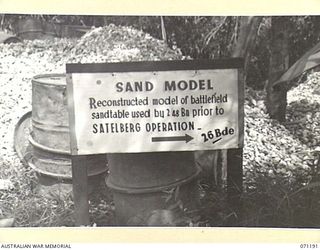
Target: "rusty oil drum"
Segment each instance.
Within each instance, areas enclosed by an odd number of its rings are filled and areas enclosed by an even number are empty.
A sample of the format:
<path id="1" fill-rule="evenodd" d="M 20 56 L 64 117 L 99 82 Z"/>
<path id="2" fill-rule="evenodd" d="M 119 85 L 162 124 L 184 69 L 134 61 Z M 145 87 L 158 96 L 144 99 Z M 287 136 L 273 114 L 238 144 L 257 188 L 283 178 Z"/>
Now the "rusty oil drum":
<path id="1" fill-rule="evenodd" d="M 154 210 L 165 209 L 179 200 L 183 203 L 184 207 L 190 210 L 195 209 L 199 203 L 199 194 L 197 180 L 199 170 L 196 166 L 194 159 L 194 154 L 191 152 L 155 152 L 153 153 L 139 153 L 117 154 L 108 154 L 108 163 L 110 174 L 106 180 L 107 186 L 113 190 L 113 194 L 117 221 L 118 225 L 128 225 L 128 221 L 135 217 L 138 217 Z M 179 192 L 177 197 L 170 197 L 170 191 L 179 188 Z"/>
<path id="2" fill-rule="evenodd" d="M 32 145 L 32 157 L 29 163 L 38 173 L 55 178 L 71 180 L 72 176 L 70 145 L 69 125 L 67 105 L 66 82 L 66 76 L 63 74 L 47 74 L 35 76 L 32 80 L 32 127 L 28 142 Z M 92 155 L 88 157 L 88 176 L 95 176 L 100 174 L 106 172 L 107 168 L 106 163 L 106 155 Z"/>

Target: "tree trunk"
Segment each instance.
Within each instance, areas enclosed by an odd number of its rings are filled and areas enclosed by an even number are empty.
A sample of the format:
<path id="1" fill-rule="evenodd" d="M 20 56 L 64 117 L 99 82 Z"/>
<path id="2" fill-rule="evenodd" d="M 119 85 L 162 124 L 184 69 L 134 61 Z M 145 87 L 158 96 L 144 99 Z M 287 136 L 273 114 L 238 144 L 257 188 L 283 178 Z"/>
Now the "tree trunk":
<path id="1" fill-rule="evenodd" d="M 285 121 L 285 116 L 287 101 L 287 88 L 285 82 L 281 82 L 275 85 L 274 86 L 275 81 L 279 79 L 282 74 L 288 69 L 289 60 L 288 37 L 288 24 L 289 22 L 288 17 L 272 17 L 271 38 L 271 53 L 269 69 L 269 75 L 267 84 L 266 88 L 267 92 L 267 96 L 266 103 L 267 110 L 271 118 L 281 121 Z"/>
<path id="2" fill-rule="evenodd" d="M 161 26 L 162 40 L 164 40 L 166 44 L 167 42 L 167 37 L 164 21 L 164 17 L 162 16 L 160 16 L 161 24 Z"/>
<path id="3" fill-rule="evenodd" d="M 262 18 L 261 16 L 257 17 L 241 17 L 240 22 L 240 31 L 238 36 L 238 40 L 232 52 L 232 57 L 243 57 L 245 61 L 244 64 L 244 74 L 246 71 L 247 67 L 250 57 L 253 44 L 256 38 L 257 31 L 261 22 Z M 245 73 L 245 77 L 246 79 L 246 75 Z"/>

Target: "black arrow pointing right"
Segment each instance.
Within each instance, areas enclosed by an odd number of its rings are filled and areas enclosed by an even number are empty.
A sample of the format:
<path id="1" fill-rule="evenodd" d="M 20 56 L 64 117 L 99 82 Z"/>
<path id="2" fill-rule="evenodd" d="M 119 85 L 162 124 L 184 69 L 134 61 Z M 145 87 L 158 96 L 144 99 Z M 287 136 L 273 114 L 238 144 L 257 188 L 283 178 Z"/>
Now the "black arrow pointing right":
<path id="1" fill-rule="evenodd" d="M 181 141 L 185 141 L 187 143 L 192 140 L 194 139 L 194 138 L 187 134 L 184 135 L 186 136 L 177 136 L 161 137 L 152 137 L 152 142 L 164 142 Z"/>

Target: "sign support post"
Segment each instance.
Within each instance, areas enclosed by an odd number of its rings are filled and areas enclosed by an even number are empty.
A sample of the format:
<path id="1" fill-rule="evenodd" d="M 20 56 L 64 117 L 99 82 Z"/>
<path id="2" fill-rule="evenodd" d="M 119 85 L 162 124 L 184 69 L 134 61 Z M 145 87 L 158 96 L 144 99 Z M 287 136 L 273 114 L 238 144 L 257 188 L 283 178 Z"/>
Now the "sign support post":
<path id="1" fill-rule="evenodd" d="M 89 216 L 88 191 L 88 166 L 87 155 L 79 155 L 75 153 L 77 148 L 73 137 L 75 137 L 74 132 L 71 127 L 70 132 L 70 142 L 71 154 L 72 176 L 73 191 L 74 209 L 75 213 L 74 216 L 75 222 L 75 226 L 84 226 L 90 224 Z M 68 105 L 69 119 L 69 124 L 73 124 L 75 120 L 75 113 L 73 103 L 73 95 L 72 78 L 70 74 L 67 74 L 66 80 L 67 80 Z"/>
<path id="2" fill-rule="evenodd" d="M 239 196 L 242 192 L 242 183 L 243 173 L 242 158 L 243 150 L 241 149 L 229 149 L 227 153 L 227 184 L 228 200 L 229 200 L 231 204 L 238 205 L 239 203 Z"/>
<path id="3" fill-rule="evenodd" d="M 238 218 L 240 214 L 241 216 L 242 206 L 240 196 L 241 196 L 243 187 L 243 147 L 235 149 L 229 149 L 227 152 L 227 192 L 228 202 L 230 206 L 237 215 Z M 244 80 L 244 76 L 243 69 L 239 69 L 239 86 L 238 90 L 239 104 L 238 118 L 239 124 L 240 137 L 240 141 L 244 141 Z M 231 226 L 235 224 L 231 222 Z"/>
<path id="4" fill-rule="evenodd" d="M 84 226 L 90 224 L 89 219 L 89 215 L 88 192 L 88 181 L 87 172 L 86 155 L 80 156 L 71 156 L 72 168 L 72 173 L 73 193 L 75 212 L 75 226 Z"/>

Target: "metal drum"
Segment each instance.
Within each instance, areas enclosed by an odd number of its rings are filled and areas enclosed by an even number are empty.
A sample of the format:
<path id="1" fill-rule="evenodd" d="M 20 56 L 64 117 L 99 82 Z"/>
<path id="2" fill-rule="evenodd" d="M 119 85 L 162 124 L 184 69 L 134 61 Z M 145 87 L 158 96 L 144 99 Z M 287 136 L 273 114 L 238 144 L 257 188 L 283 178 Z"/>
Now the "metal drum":
<path id="1" fill-rule="evenodd" d="M 51 38 L 58 37 L 60 32 L 59 31 L 59 25 L 58 25 L 54 23 L 44 22 L 42 26 L 43 26 L 44 38 L 47 38 L 45 39 Z"/>
<path id="2" fill-rule="evenodd" d="M 160 209 L 166 209 L 175 203 L 180 201 L 188 209 L 193 209 L 199 204 L 199 197 L 197 181 L 197 176 L 200 170 L 196 168 L 194 160 L 194 154 L 191 152 L 159 152 L 155 153 L 141 153 L 119 154 L 108 154 L 108 164 L 110 172 L 106 182 L 109 188 L 113 189 L 113 194 L 118 225 L 128 225 L 128 221 L 135 217 Z"/>
<path id="3" fill-rule="evenodd" d="M 34 140 L 41 145 L 60 151 L 62 153 L 69 153 L 70 149 L 70 143 L 69 128 L 67 104 L 66 89 L 66 77 L 62 74 L 49 74 L 47 75 L 41 75 L 35 76 L 32 80 L 32 129 L 33 131 L 32 136 Z"/>
<path id="4" fill-rule="evenodd" d="M 30 18 L 26 19 L 22 19 L 18 20 L 16 30 L 17 36 L 23 39 L 32 40 L 36 39 L 40 39 L 43 35 L 43 32 L 42 25 L 41 21 L 33 18 Z"/>
<path id="5" fill-rule="evenodd" d="M 30 166 L 40 173 L 40 174 L 62 179 L 71 179 L 71 162 L 70 143 L 69 126 L 67 105 L 66 84 L 66 76 L 63 74 L 48 74 L 35 76 L 32 80 L 32 128 L 28 142 L 32 145 L 32 157 L 29 162 Z M 100 174 L 106 171 L 106 155 L 92 155 L 87 157 L 89 162 L 88 169 L 88 176 L 92 176 Z"/>

